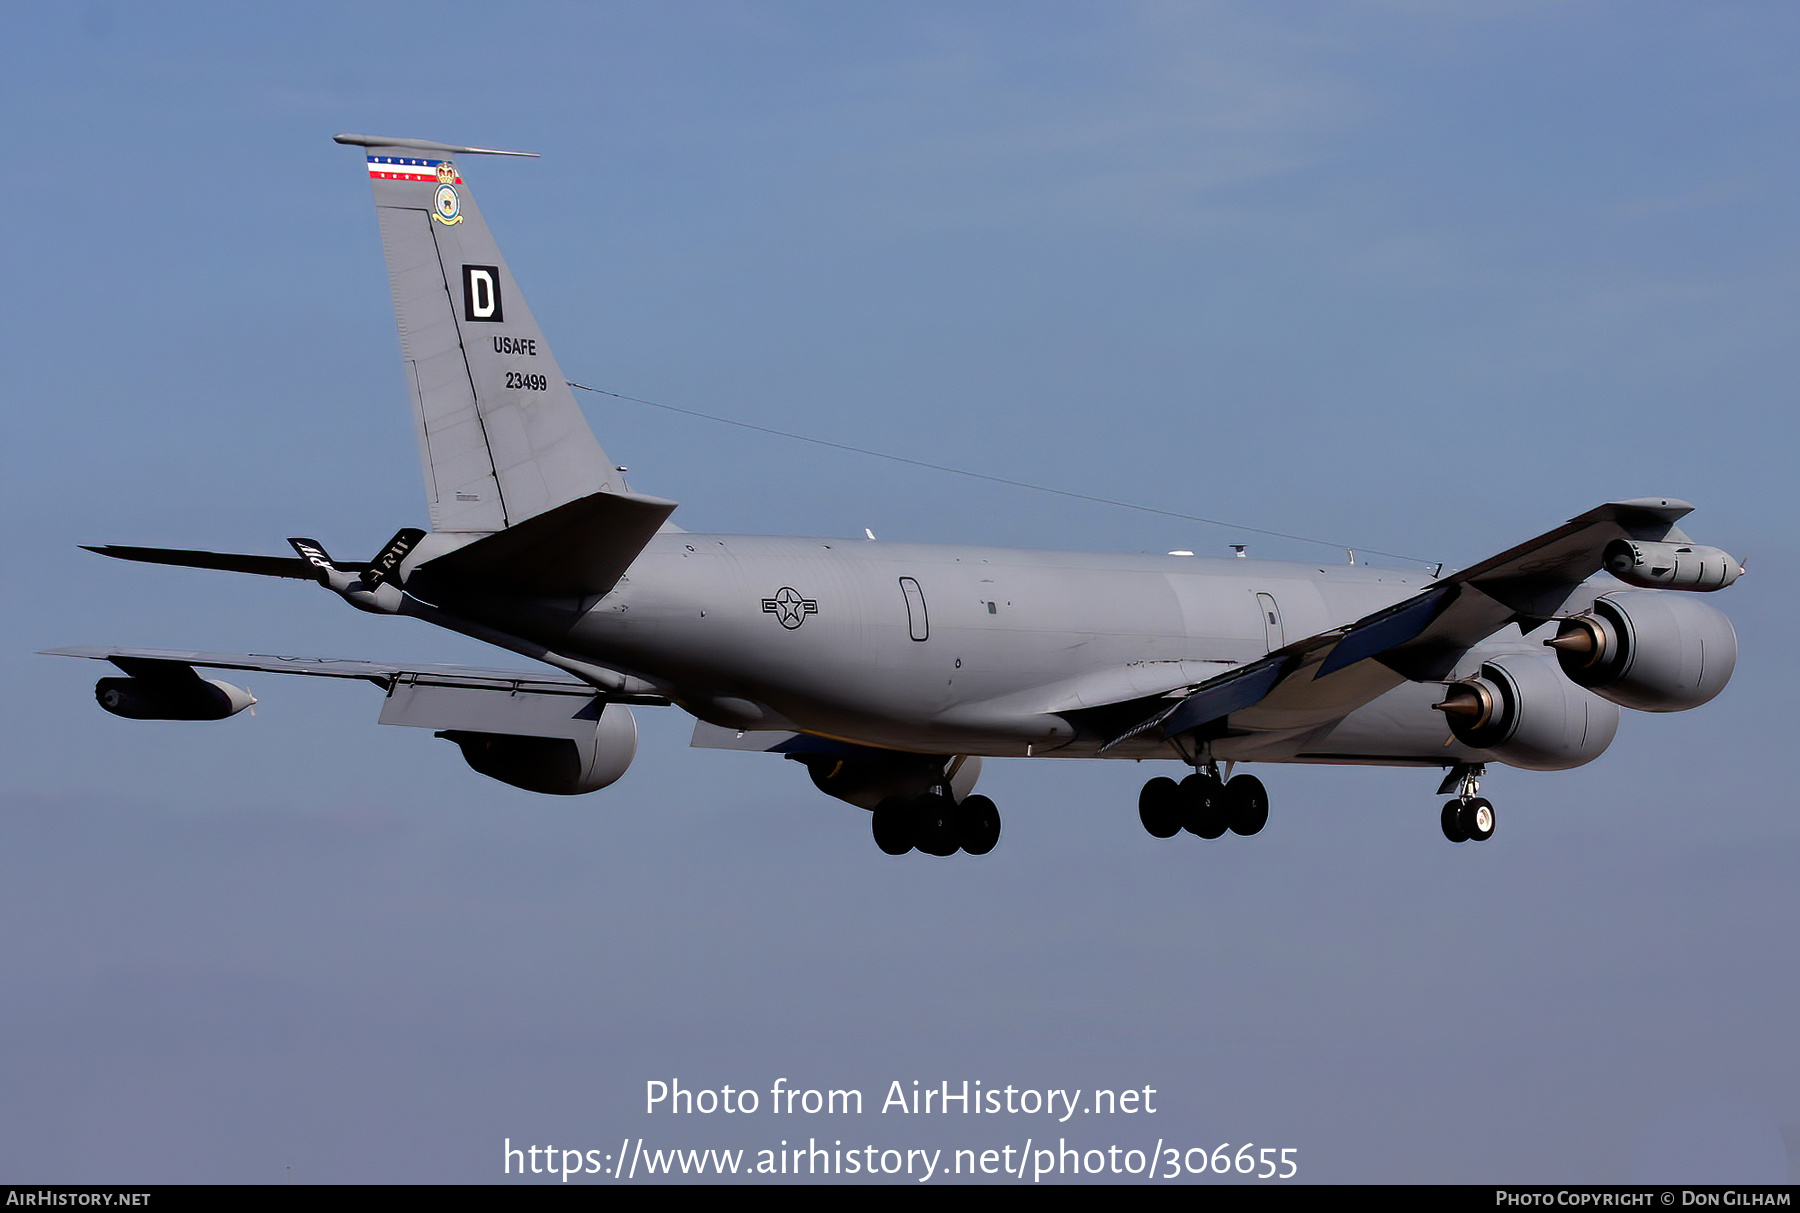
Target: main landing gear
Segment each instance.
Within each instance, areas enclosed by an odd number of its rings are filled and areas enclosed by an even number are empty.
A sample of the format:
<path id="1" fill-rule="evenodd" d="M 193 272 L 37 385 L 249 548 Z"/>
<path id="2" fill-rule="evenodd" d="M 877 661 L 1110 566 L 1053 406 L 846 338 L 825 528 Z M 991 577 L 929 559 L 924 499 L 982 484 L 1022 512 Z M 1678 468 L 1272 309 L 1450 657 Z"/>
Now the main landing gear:
<path id="1" fill-rule="evenodd" d="M 996 845 L 1002 828 L 995 802 L 983 795 L 970 795 L 958 803 L 940 789 L 915 798 L 891 797 L 882 801 L 872 813 L 872 829 L 877 846 L 887 854 L 900 855 L 915 849 L 934 856 L 949 856 L 961 850 L 973 855 L 987 854 Z"/>
<path id="2" fill-rule="evenodd" d="M 1460 782 L 1457 797 L 1445 803 L 1441 811 L 1440 824 L 1445 837 L 1451 842 L 1484 841 L 1491 837 L 1495 828 L 1495 812 L 1491 802 L 1478 796 L 1479 778 L 1484 769 L 1478 766 L 1456 768 L 1440 790 L 1440 794 Z"/>
<path id="3" fill-rule="evenodd" d="M 1155 837 L 1168 838 L 1183 830 L 1208 840 L 1220 838 L 1227 830 L 1243 836 L 1255 835 L 1266 825 L 1270 803 L 1262 781 L 1251 775 L 1238 775 L 1224 782 L 1212 766 L 1187 776 L 1180 783 L 1163 776 L 1147 781 L 1139 795 L 1139 816 L 1146 830 Z"/>

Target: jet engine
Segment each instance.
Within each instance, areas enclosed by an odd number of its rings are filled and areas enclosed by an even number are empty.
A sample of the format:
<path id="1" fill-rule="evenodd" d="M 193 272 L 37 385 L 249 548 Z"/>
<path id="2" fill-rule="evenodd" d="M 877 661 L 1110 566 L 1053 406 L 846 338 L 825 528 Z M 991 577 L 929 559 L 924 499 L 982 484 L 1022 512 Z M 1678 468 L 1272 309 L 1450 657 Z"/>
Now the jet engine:
<path id="1" fill-rule="evenodd" d="M 525 790 L 550 795 L 573 795 L 599 790 L 617 781 L 631 765 L 637 746 L 637 731 L 633 715 L 625 705 L 606 705 L 591 731 L 578 738 L 530 736 L 444 729 L 434 735 L 457 743 L 467 764 L 478 773 Z"/>
<path id="2" fill-rule="evenodd" d="M 872 810 L 889 797 L 915 798 L 948 781 L 954 801 L 960 802 L 972 792 L 982 767 L 980 757 L 950 757 L 895 752 L 877 757 L 850 757 L 821 753 L 793 754 L 788 757 L 804 764 L 818 790 L 856 806 Z"/>
<path id="3" fill-rule="evenodd" d="M 1603 753 L 1615 735 L 1619 719 L 1618 708 L 1562 677 L 1553 662 L 1533 655 L 1508 655 L 1484 662 L 1478 675 L 1448 684 L 1444 700 L 1434 707 L 1445 715 L 1454 738 L 1466 746 L 1491 753 L 1494 760 L 1529 770 L 1561 770 L 1583 765 Z"/>
<path id="4" fill-rule="evenodd" d="M 1646 711 L 1681 711 L 1707 703 L 1723 689 L 1733 673 L 1737 652 L 1736 635 L 1726 615 L 1701 601 L 1677 594 L 1618 592 L 1599 597 L 1589 612 L 1563 619 L 1556 637 L 1544 643 L 1556 649 L 1557 661 L 1570 680 L 1620 705 Z"/>
<path id="5" fill-rule="evenodd" d="M 95 694 L 99 705 L 109 713 L 129 719 L 148 720 L 215 720 L 227 718 L 254 705 L 257 700 L 247 691 L 221 680 L 200 678 L 184 665 L 185 677 L 152 678 L 124 677 L 103 678 L 96 683 Z"/>
<path id="6" fill-rule="evenodd" d="M 1616 539 L 1605 547 L 1602 558 L 1604 568 L 1619 580 L 1641 588 L 1663 588 L 1706 592 L 1720 589 L 1733 583 L 1744 570 L 1737 560 L 1721 549 L 1687 543 L 1656 542 Z"/>

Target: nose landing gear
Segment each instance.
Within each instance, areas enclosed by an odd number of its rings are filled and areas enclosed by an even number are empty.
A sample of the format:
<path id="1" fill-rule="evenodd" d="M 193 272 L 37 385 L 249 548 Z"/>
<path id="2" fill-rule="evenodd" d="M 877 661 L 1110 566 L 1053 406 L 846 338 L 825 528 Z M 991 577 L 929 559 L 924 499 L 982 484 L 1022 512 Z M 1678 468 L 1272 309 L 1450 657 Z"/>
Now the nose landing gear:
<path id="1" fill-rule="evenodd" d="M 1445 803 L 1440 813 L 1440 825 L 1445 836 L 1450 842 L 1485 841 L 1493 835 L 1496 822 L 1494 807 L 1489 801 L 1478 796 L 1480 778 L 1486 771 L 1481 765 L 1461 765 L 1453 769 L 1440 788 L 1440 794 L 1457 787 L 1458 797 Z"/>

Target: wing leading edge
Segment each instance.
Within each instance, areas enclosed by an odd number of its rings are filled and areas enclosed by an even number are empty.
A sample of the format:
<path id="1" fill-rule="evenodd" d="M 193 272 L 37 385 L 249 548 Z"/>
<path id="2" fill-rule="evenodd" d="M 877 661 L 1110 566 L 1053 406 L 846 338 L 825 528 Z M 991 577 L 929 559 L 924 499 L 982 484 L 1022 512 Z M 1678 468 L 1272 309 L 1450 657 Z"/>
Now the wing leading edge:
<path id="1" fill-rule="evenodd" d="M 221 719 L 256 703 L 254 695 L 225 683 L 199 678 L 198 669 L 268 672 L 367 681 L 385 691 L 378 723 L 429 729 L 461 745 L 489 746 L 494 736 L 593 744 L 609 704 L 667 704 L 660 696 L 602 694 L 591 683 L 554 674 L 456 665 L 407 665 L 347 659 L 210 653 L 176 650 L 75 647 L 47 651 L 43 654 L 108 660 L 128 675 L 128 679 L 102 679 L 95 692 L 108 712 L 138 719 Z M 624 708 L 612 727 L 616 742 L 628 730 L 635 751 L 635 728 Z"/>
<path id="2" fill-rule="evenodd" d="M 591 698 L 596 692 L 592 684 L 573 677 L 545 672 L 440 664 L 398 664 L 349 659 L 87 646 L 45 650 L 42 654 L 110 661 L 134 676 L 149 663 L 196 668 L 275 673 L 367 681 L 390 691 L 398 685 L 484 690 Z M 607 696 L 630 702 L 667 703 L 656 696 Z"/>
<path id="3" fill-rule="evenodd" d="M 1100 753 L 1152 732 L 1163 738 L 1251 733 L 1288 734 L 1331 724 L 1405 682 L 1443 679 L 1467 650 L 1515 621 L 1525 631 L 1556 617 L 1579 586 L 1602 568 L 1602 553 L 1616 539 L 1687 541 L 1675 524 L 1694 507 L 1673 498 L 1644 498 L 1603 504 L 1542 535 L 1435 582 L 1415 596 L 1346 625 L 1308 637 L 1193 687 L 1184 698 L 1141 700 L 1146 715 L 1139 722 L 1107 742 Z"/>

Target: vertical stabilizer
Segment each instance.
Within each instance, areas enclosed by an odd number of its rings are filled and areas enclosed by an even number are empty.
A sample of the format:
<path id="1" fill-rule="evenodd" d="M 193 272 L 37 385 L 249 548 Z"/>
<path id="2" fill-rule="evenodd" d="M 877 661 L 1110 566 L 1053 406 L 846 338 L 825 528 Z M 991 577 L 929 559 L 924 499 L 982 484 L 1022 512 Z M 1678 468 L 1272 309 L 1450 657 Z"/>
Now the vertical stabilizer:
<path id="1" fill-rule="evenodd" d="M 345 134 L 336 141 L 363 148 L 373 189 L 416 423 L 434 531 L 489 534 L 596 491 L 624 491 L 623 481 L 594 437 L 460 173 L 454 155 L 509 154 L 405 139 Z"/>

